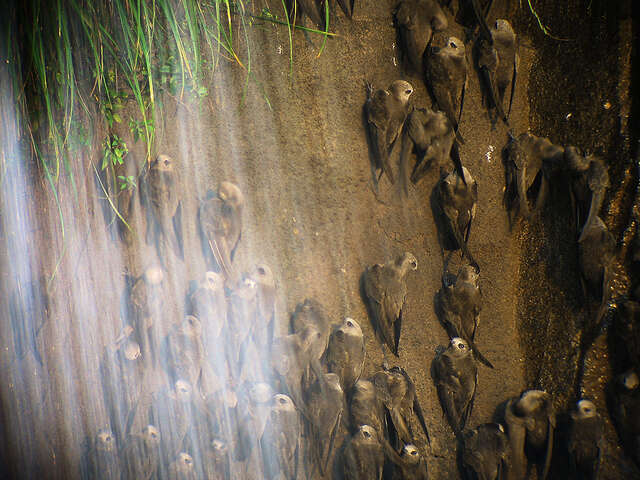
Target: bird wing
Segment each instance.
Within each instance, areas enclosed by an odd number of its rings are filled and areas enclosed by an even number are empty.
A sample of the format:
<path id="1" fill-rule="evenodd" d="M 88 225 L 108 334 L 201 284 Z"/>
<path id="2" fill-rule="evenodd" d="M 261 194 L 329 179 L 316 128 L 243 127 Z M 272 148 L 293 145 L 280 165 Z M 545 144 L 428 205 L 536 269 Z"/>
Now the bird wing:
<path id="1" fill-rule="evenodd" d="M 474 266 L 479 272 L 479 266 L 468 249 L 466 242 L 460 229 L 458 220 L 459 212 L 455 207 L 447 202 L 443 202 L 442 208 L 449 224 L 449 227 L 459 247 L 467 258 L 472 266 Z M 465 235 L 467 235 L 470 230 L 470 220 L 467 224 Z"/>
<path id="2" fill-rule="evenodd" d="M 423 57 L 428 44 L 431 39 L 432 30 L 430 25 L 424 14 L 417 9 L 415 3 L 405 1 L 401 3 L 396 12 L 396 21 L 398 25 L 403 46 L 406 54 L 409 58 L 410 62 L 417 73 L 422 74 Z"/>
<path id="3" fill-rule="evenodd" d="M 417 417 L 422 428 L 428 443 L 430 444 L 430 439 L 422 409 L 417 396 L 415 386 L 412 380 L 408 374 L 404 369 L 400 369 L 407 385 L 407 389 L 405 397 L 407 403 L 406 408 L 412 410 Z"/>
<path id="4" fill-rule="evenodd" d="M 392 329 L 399 313 L 400 308 L 394 310 L 393 292 L 389 291 L 389 283 L 388 279 L 389 275 L 385 273 L 385 266 L 377 264 L 368 269 L 364 279 L 365 294 L 367 294 L 376 325 L 375 326 L 381 336 L 384 343 L 392 350 L 396 349 L 395 333 Z"/>
<path id="5" fill-rule="evenodd" d="M 455 374 L 455 369 L 451 358 L 446 351 L 437 359 L 435 364 L 436 370 L 436 383 L 439 399 L 444 412 L 448 419 L 454 431 L 459 431 L 462 417 L 462 412 L 458 411 L 456 397 L 463 389 L 459 379 Z"/>
<path id="6" fill-rule="evenodd" d="M 374 159 L 376 163 L 376 168 L 381 169 L 388 175 L 390 170 L 387 139 L 389 134 L 390 113 L 387 104 L 388 92 L 381 90 L 376 90 L 367 101 L 367 118 L 369 135 L 370 135 Z M 393 175 L 391 171 L 391 179 Z"/>
<path id="7" fill-rule="evenodd" d="M 201 207 L 200 212 L 200 226 L 215 260 L 220 267 L 223 273 L 227 278 L 231 278 L 233 270 L 231 265 L 232 249 L 228 242 L 231 231 L 231 226 L 228 216 L 225 214 L 223 202 L 217 198 L 212 198 L 205 201 Z"/>
<path id="8" fill-rule="evenodd" d="M 461 429 L 463 429 L 467 421 L 471 415 L 473 409 L 476 391 L 477 385 L 477 372 L 476 370 L 475 378 L 469 402 L 464 409 L 461 416 Z"/>
<path id="9" fill-rule="evenodd" d="M 458 119 L 455 110 L 452 92 L 450 87 L 453 83 L 452 75 L 446 65 L 445 60 L 442 55 L 430 55 L 426 65 L 426 72 L 427 82 L 431 92 L 440 110 L 446 114 L 456 131 L 458 130 Z"/>

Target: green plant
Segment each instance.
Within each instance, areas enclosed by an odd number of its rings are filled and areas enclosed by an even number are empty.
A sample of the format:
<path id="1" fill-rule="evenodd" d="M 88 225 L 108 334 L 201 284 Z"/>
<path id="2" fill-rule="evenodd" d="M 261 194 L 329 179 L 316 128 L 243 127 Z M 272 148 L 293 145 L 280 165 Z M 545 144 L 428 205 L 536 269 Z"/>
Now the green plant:
<path id="1" fill-rule="evenodd" d="M 108 167 L 115 167 L 124 164 L 124 159 L 128 153 L 128 148 L 125 142 L 123 142 L 116 134 L 112 134 L 107 136 L 103 144 L 103 160 L 101 166 L 101 170 L 104 170 Z"/>
<path id="2" fill-rule="evenodd" d="M 150 118 L 145 124 L 145 120 L 137 120 L 133 118 L 130 118 L 129 123 L 129 129 L 133 136 L 135 142 L 144 137 L 146 132 L 148 131 L 154 134 L 154 127 L 153 122 Z"/>
<path id="3" fill-rule="evenodd" d="M 120 183 L 119 184 L 119 190 L 122 191 L 128 189 L 135 189 L 137 186 L 135 180 L 135 176 L 128 176 L 118 175 L 117 178 Z"/>
<path id="4" fill-rule="evenodd" d="M 50 189 L 58 211 L 63 240 L 65 236 L 64 215 L 59 193 L 61 171 L 76 194 L 75 174 L 84 172 L 84 164 L 72 162 L 79 157 L 72 152 L 91 146 L 94 140 L 90 127 L 97 114 L 110 129 L 122 122 L 123 115 L 134 102 L 138 110 L 130 117 L 128 126 L 136 142 L 142 139 L 146 145 L 145 161 L 150 161 L 155 141 L 154 123 L 162 113 L 162 104 L 156 93 L 160 87 L 181 98 L 186 91 L 195 100 L 209 95 L 208 76 L 224 61 L 232 62 L 244 71 L 243 100 L 250 86 L 257 87 L 270 108 L 270 102 L 252 66 L 255 55 L 250 30 L 267 22 L 287 27 L 289 42 L 290 74 L 293 70 L 293 33 L 298 30 L 324 35 L 321 54 L 327 37 L 335 34 L 328 31 L 329 17 L 328 2 L 325 2 L 325 31 L 305 27 L 291 23 L 282 0 L 283 17 L 274 14 L 266 1 L 259 11 L 251 0 L 112 0 L 108 2 L 95 2 L 91 0 L 24 0 L 8 11 L 0 43 L 1 57 L 10 77 L 10 85 L 16 107 L 17 137 L 38 165 Z M 103 143 L 102 173 L 109 169 L 109 192 L 119 182 L 117 188 L 135 188 L 135 178 L 115 176 L 115 167 L 126 161 L 128 146 L 116 135 L 110 135 Z M 1 154 L 0 172 L 7 172 L 7 162 L 20 161 L 21 156 Z M 111 207 L 120 218 L 111 198 L 107 196 Z"/>
<path id="5" fill-rule="evenodd" d="M 121 111 L 128 96 L 125 92 L 117 89 L 117 72 L 115 68 L 109 70 L 105 87 L 105 95 L 100 101 L 100 111 L 104 117 L 109 127 L 112 129 L 114 122 L 121 123 L 122 119 L 119 112 Z"/>

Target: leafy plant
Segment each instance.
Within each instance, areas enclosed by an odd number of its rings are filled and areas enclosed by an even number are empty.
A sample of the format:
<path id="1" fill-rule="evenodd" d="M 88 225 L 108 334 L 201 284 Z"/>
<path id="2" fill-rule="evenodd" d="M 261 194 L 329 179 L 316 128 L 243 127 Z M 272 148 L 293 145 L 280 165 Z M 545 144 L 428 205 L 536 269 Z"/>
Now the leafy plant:
<path id="1" fill-rule="evenodd" d="M 122 191 L 128 189 L 135 189 L 137 186 L 135 180 L 135 176 L 128 176 L 118 175 L 117 178 L 120 183 L 119 184 L 119 190 Z"/>
<path id="2" fill-rule="evenodd" d="M 128 152 L 128 148 L 125 142 L 123 142 L 116 134 L 110 134 L 105 140 L 103 144 L 103 160 L 101 165 L 101 169 L 104 170 L 108 167 L 115 167 L 124 163 L 124 159 Z"/>
<path id="3" fill-rule="evenodd" d="M 133 136 L 135 142 L 137 142 L 140 138 L 144 138 L 146 131 L 150 131 L 153 135 L 154 131 L 154 126 L 152 121 L 150 118 L 145 124 L 145 120 L 137 120 L 133 118 L 130 118 L 129 123 L 129 129 Z"/>
<path id="4" fill-rule="evenodd" d="M 119 112 L 121 111 L 128 96 L 124 91 L 117 90 L 117 73 L 116 69 L 110 69 L 108 73 L 107 80 L 105 87 L 105 94 L 100 103 L 100 111 L 104 117 L 109 127 L 112 129 L 114 122 L 121 123 L 122 119 Z"/>

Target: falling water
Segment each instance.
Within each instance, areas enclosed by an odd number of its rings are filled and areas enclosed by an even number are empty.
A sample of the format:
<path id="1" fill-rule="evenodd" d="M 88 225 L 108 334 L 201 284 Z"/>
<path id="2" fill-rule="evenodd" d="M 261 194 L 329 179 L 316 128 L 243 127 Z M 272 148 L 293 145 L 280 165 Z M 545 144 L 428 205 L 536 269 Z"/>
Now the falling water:
<path id="1" fill-rule="evenodd" d="M 349 439 L 348 413 L 344 411 L 334 439 L 314 437 L 309 411 L 287 417 L 287 398 L 318 395 L 320 384 L 293 387 L 283 377 L 295 312 L 339 326 L 347 316 L 361 325 L 367 352 L 362 379 L 380 370 L 383 357 L 361 296 L 360 278 L 367 265 L 384 263 L 405 251 L 414 253 L 419 268 L 409 281 L 398 357 L 391 360 L 412 376 L 433 442 L 430 447 L 414 421 L 417 448 L 428 460 L 431 478 L 448 478 L 456 470 L 454 439 L 443 417 L 429 369 L 437 347 L 449 341 L 433 310 L 433 297 L 441 286 L 442 258 L 430 197 L 440 172 L 430 172 L 406 197 L 384 179 L 374 195 L 361 109 L 365 99 L 364 80 L 381 87 L 404 75 L 390 13 L 397 2 L 357 1 L 353 21 L 331 10 L 330 30 L 339 36 L 325 39 L 320 33 L 287 28 L 281 2 L 58 2 L 40 14 L 37 0 L 0 23 L 0 478 L 275 478 L 278 471 L 288 479 L 294 476 L 282 463 L 278 433 L 300 432 L 296 478 L 321 478 L 316 448 L 332 450 L 324 478 L 333 478 L 334 460 Z M 536 350 L 535 342 L 520 347 L 520 328 L 538 335 L 538 317 L 518 322 L 519 302 L 540 306 L 522 288 L 522 245 L 510 230 L 501 203 L 504 173 L 497 159 L 507 137 L 503 125 L 492 126 L 482 105 L 478 78 L 470 76 L 461 128 L 465 129 L 464 163 L 479 182 L 479 206 L 469 245 L 482 268 L 483 318 L 476 340 L 496 368 L 479 368 L 479 387 L 470 425 L 492 421 L 496 405 L 540 380 L 527 378 L 540 364 L 531 362 L 528 349 Z M 231 181 L 243 193 L 242 232 L 228 274 L 216 258 L 221 249 L 204 232 L 201 206 L 218 195 L 220 184 Z M 169 222 L 162 224 L 163 203 L 154 210 L 149 169 L 161 154 L 172 160 L 175 183 L 168 191 L 179 199 Z M 518 133 L 530 128 L 529 76 L 536 52 L 523 50 L 511 121 Z M 42 58 L 59 135 L 50 130 L 41 90 L 36 94 L 23 86 L 41 85 L 36 64 L 38 23 L 57 26 L 44 32 Z M 153 43 L 137 48 L 149 30 L 136 31 L 141 5 L 153 6 Z M 128 146 L 122 162 L 103 167 L 106 140 Z M 144 114 L 153 130 L 142 129 L 134 82 L 123 73 L 132 70 L 143 86 Z M 102 51 L 93 49 L 86 32 L 100 23 L 113 36 L 113 44 L 102 31 Z M 415 88 L 412 99 L 426 106 L 431 100 L 419 74 L 408 78 Z M 68 90 L 65 50 L 53 48 L 67 36 L 76 90 Z M 233 38 L 215 37 L 215 6 Z M 208 37 L 200 30 L 198 50 L 191 34 L 195 19 L 211 27 Z M 178 245 L 153 225 L 171 226 Z M 575 271 L 561 274 L 562 281 L 577 281 Z M 497 6 L 501 15 L 514 14 L 515 7 Z M 135 33 L 131 38 L 121 28 L 123 18 Z M 105 73 L 101 84 L 94 69 L 100 63 Z M 304 383 L 313 384 L 316 374 L 306 372 Z M 270 350 L 285 344 L 284 356 Z M 151 67 L 154 93 L 146 79 Z M 145 47 L 153 64 L 145 64 Z"/>

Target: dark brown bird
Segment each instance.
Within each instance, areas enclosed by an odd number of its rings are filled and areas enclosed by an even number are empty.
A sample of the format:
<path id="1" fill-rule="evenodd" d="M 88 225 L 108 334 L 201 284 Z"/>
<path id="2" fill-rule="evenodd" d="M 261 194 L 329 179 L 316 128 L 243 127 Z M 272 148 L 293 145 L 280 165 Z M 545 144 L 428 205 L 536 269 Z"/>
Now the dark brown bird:
<path id="1" fill-rule="evenodd" d="M 173 159 L 167 155 L 161 154 L 150 164 L 145 181 L 146 189 L 146 199 L 151 215 L 147 228 L 147 244 L 154 237 L 159 256 L 163 264 L 169 247 L 174 253 L 182 258 L 183 254 L 181 242 L 182 236 L 180 217 L 181 191 L 178 170 Z"/>
<path id="2" fill-rule="evenodd" d="M 397 357 L 402 323 L 402 314 L 407 294 L 405 275 L 410 270 L 417 270 L 417 261 L 413 254 L 405 252 L 396 259 L 383 264 L 377 264 L 367 267 L 363 276 L 363 289 L 374 329 L 380 339 L 386 363 L 386 345 Z"/>
<path id="3" fill-rule="evenodd" d="M 390 182 L 394 183 L 394 176 L 389 159 L 390 153 L 396 140 L 399 136 L 410 109 L 409 99 L 413 91 L 412 85 L 403 80 L 396 80 L 385 90 L 380 89 L 375 90 L 371 84 L 367 84 L 367 99 L 365 105 L 365 111 L 376 176 L 376 186 L 383 172 L 387 175 Z"/>
<path id="4" fill-rule="evenodd" d="M 233 289 L 229 297 L 228 327 L 225 333 L 227 343 L 225 347 L 228 359 L 229 367 L 238 382 L 242 381 L 241 374 L 245 366 L 245 361 L 250 353 L 249 349 L 252 345 L 251 337 L 258 320 L 257 283 L 249 277 L 244 277 Z"/>
<path id="5" fill-rule="evenodd" d="M 216 264 L 230 284 L 234 285 L 237 281 L 237 274 L 232 265 L 235 252 L 241 237 L 242 225 L 242 214 L 244 202 L 244 196 L 237 186 L 229 182 L 221 182 L 216 196 L 209 192 L 207 198 L 201 203 L 199 211 L 199 221 L 205 253 L 205 257 L 210 258 L 209 253 L 213 255 Z"/>
<path id="6" fill-rule="evenodd" d="M 281 382 L 280 391 L 286 391 L 300 411 L 305 411 L 302 392 L 309 370 L 313 371 L 316 377 L 322 376 L 322 369 L 315 347 L 319 342 L 320 334 L 314 325 L 308 325 L 298 333 L 275 338 L 270 351 L 271 365 L 275 379 Z"/>
<path id="7" fill-rule="evenodd" d="M 447 18 L 436 0 L 402 0 L 395 11 L 395 21 L 404 53 L 414 71 L 420 75 L 424 74 L 424 58 L 427 47 L 431 40 L 432 32 L 438 32 L 446 30 L 448 26 Z"/>
<path id="8" fill-rule="evenodd" d="M 166 338 L 165 348 L 166 354 L 165 358 L 168 372 L 174 382 L 181 379 L 186 380 L 192 385 L 196 385 L 199 381 L 205 356 L 204 346 L 202 340 L 202 323 L 195 317 L 189 314 L 179 325 L 175 325 Z"/>
<path id="9" fill-rule="evenodd" d="M 505 150 L 505 172 L 506 184 L 503 201 L 510 215 L 511 222 L 518 213 L 526 219 L 530 217 L 532 212 L 539 212 L 546 198 L 548 186 L 548 179 L 545 173 L 545 164 L 559 162 L 565 156 L 563 147 L 553 144 L 546 138 L 541 138 L 527 132 L 515 137 L 510 134 L 510 140 Z"/>
<path id="10" fill-rule="evenodd" d="M 611 289 L 613 281 L 613 265 L 616 255 L 616 241 L 600 217 L 596 216 L 584 230 L 578 244 L 581 279 L 584 293 L 600 301 L 600 307 L 594 322 L 589 322 L 588 335 L 596 335 L 600 327 L 600 323 L 606 312 L 611 298 Z"/>
<path id="11" fill-rule="evenodd" d="M 447 115 L 460 142 L 463 143 L 463 139 L 459 131 L 459 123 L 462 113 L 464 101 L 464 97 L 467 81 L 467 68 L 466 51 L 464 43 L 456 37 L 450 37 L 446 38 L 442 35 L 434 36 L 433 45 L 428 48 L 425 72 L 427 85 L 439 109 Z"/>
<path id="12" fill-rule="evenodd" d="M 603 421 L 592 402 L 583 398 L 577 404 L 575 410 L 571 412 L 571 422 L 568 447 L 571 471 L 575 478 L 587 480 L 597 480 L 601 461 L 604 429 Z"/>
<path id="13" fill-rule="evenodd" d="M 384 369 L 376 373 L 371 379 L 376 389 L 377 397 L 385 407 L 388 417 L 391 421 L 387 426 L 392 445 L 399 449 L 403 445 L 416 442 L 411 425 L 411 420 L 414 415 L 418 420 L 428 443 L 430 443 L 430 439 L 423 413 L 416 392 L 413 382 L 406 371 L 402 367 L 395 366 L 388 370 Z"/>
<path id="14" fill-rule="evenodd" d="M 85 455 L 84 462 L 84 469 L 82 478 L 87 480 L 95 478 L 99 478 L 107 480 L 119 480 L 121 475 L 121 467 L 119 459 L 119 452 L 115 437 L 110 429 L 104 429 L 99 431 L 91 443 Z"/>
<path id="15" fill-rule="evenodd" d="M 142 393 L 146 368 L 139 344 L 131 338 L 130 333 L 133 329 L 129 326 L 124 329 L 123 336 L 112 345 L 106 347 L 100 366 L 100 376 L 102 383 L 102 390 L 116 438 L 124 438 L 125 434 L 124 430 L 127 424 L 128 416 L 139 400 Z"/>
<path id="16" fill-rule="evenodd" d="M 253 330 L 252 335 L 261 357 L 265 360 L 268 358 L 269 349 L 273 340 L 274 334 L 276 291 L 275 279 L 271 270 L 266 264 L 257 264 L 249 274 L 249 278 L 256 283 L 257 315 L 256 324 Z"/>
<path id="17" fill-rule="evenodd" d="M 152 395 L 150 406 L 141 402 L 136 408 L 144 419 L 153 423 L 161 433 L 161 450 L 163 458 L 172 458 L 182 451 L 185 442 L 188 438 L 194 419 L 198 417 L 199 405 L 199 394 L 194 392 L 191 384 L 184 380 L 177 380 L 170 388 L 166 387 Z"/>
<path id="18" fill-rule="evenodd" d="M 330 335 L 334 328 L 340 327 L 340 323 L 334 321 L 327 315 L 323 307 L 318 301 L 309 298 L 298 304 L 290 319 L 291 332 L 301 334 L 305 344 L 305 351 L 308 352 L 308 363 L 303 378 L 303 382 L 304 388 L 308 388 L 316 379 L 322 382 L 322 375 L 321 360 L 328 346 Z"/>
<path id="19" fill-rule="evenodd" d="M 363 425 L 370 425 L 383 434 L 386 432 L 386 418 L 382 401 L 378 398 L 376 386 L 369 380 L 361 379 L 357 381 L 352 390 L 349 403 L 350 426 L 352 433 L 357 432 L 358 428 Z"/>
<path id="20" fill-rule="evenodd" d="M 340 428 L 344 409 L 344 396 L 338 376 L 333 373 L 326 373 L 322 382 L 318 379 L 305 394 L 305 401 L 311 444 L 310 448 L 314 456 L 314 462 L 323 477 L 328 471 L 328 466 L 334 450 L 334 444 Z"/>
<path id="21" fill-rule="evenodd" d="M 433 376 L 442 408 L 454 432 L 458 434 L 463 430 L 467 421 L 471 414 L 477 385 L 477 367 L 469 345 L 461 338 L 456 337 L 451 340 L 448 348 L 435 357 L 433 365 Z"/>
<path id="22" fill-rule="evenodd" d="M 263 461 L 265 465 L 266 475 L 269 479 L 278 478 L 289 480 L 296 480 L 298 472 L 299 460 L 301 456 L 302 439 L 301 441 L 302 425 L 300 415 L 292 401 L 287 395 L 275 394 L 272 401 L 271 412 L 262 440 Z"/>
<path id="23" fill-rule="evenodd" d="M 507 403 L 505 413 L 505 419 L 512 456 L 511 469 L 514 478 L 525 478 L 529 461 L 538 463 L 538 477 L 544 480 L 547 476 L 549 471 L 553 447 L 554 430 L 556 422 L 550 395 L 546 392 L 538 390 L 529 390 L 522 393 L 520 397 L 511 399 Z"/>
<path id="24" fill-rule="evenodd" d="M 440 180 L 436 187 L 436 201 L 440 218 L 439 224 L 443 229 L 440 233 L 441 243 L 446 250 L 461 250 L 473 267 L 479 272 L 479 266 L 471 254 L 467 246 L 473 220 L 476 213 L 478 194 L 478 188 L 477 183 L 466 168 L 462 166 L 463 176 L 454 171 Z"/>
<path id="25" fill-rule="evenodd" d="M 516 36 L 510 23 L 503 19 L 498 19 L 490 31 L 491 38 L 487 39 L 483 37 L 478 43 L 478 55 L 477 62 L 489 95 L 491 108 L 495 108 L 500 118 L 509 126 L 508 117 L 510 113 L 514 95 L 517 70 L 517 49 Z M 504 96 L 509 85 L 511 85 L 511 96 L 506 114 L 504 107 Z"/>
<path id="26" fill-rule="evenodd" d="M 478 284 L 479 273 L 471 265 L 465 265 L 460 268 L 457 278 L 452 284 L 447 283 L 443 276 L 443 285 L 436 297 L 436 310 L 440 319 L 450 338 L 461 337 L 470 345 L 477 359 L 492 369 L 493 366 L 478 350 L 474 342 L 475 336 L 479 321 L 479 314 L 482 308 L 482 294 Z"/>
<path id="27" fill-rule="evenodd" d="M 144 362 L 155 362 L 159 345 L 159 321 L 163 313 L 162 309 L 163 305 L 162 283 L 164 279 L 164 271 L 159 265 L 153 265 L 145 269 L 143 275 L 136 279 L 129 291 L 129 320 L 133 329 L 133 336 L 140 346 Z"/>
<path id="28" fill-rule="evenodd" d="M 579 240 L 583 238 L 585 231 L 591 226 L 600 212 L 608 188 L 610 184 L 608 169 L 603 159 L 593 155 L 586 156 L 576 147 L 568 146 L 565 150 L 565 157 L 570 177 L 570 191 L 575 223 L 579 236 Z"/>
<path id="29" fill-rule="evenodd" d="M 190 307 L 190 314 L 198 318 L 202 324 L 203 336 L 203 343 L 208 351 L 214 348 L 219 348 L 221 340 L 220 337 L 227 321 L 227 302 L 224 289 L 224 279 L 222 275 L 216 272 L 208 271 L 198 284 L 198 287 L 193 291 L 189 297 Z"/>
<path id="30" fill-rule="evenodd" d="M 386 456 L 391 457 L 396 464 L 401 463 L 399 456 L 373 427 L 369 425 L 361 425 L 358 429 L 347 442 L 344 452 L 344 476 L 345 480 L 381 480 Z"/>
<path id="31" fill-rule="evenodd" d="M 509 460 L 509 440 L 501 424 L 493 423 L 479 425 L 476 429 L 464 431 L 462 441 L 463 447 L 462 462 L 470 478 L 475 478 L 489 480 L 500 480 L 508 478 Z"/>
<path id="32" fill-rule="evenodd" d="M 364 339 L 361 328 L 357 322 L 350 318 L 346 318 L 342 325 L 333 332 L 330 338 L 328 348 L 325 355 L 326 364 L 329 372 L 335 373 L 339 376 L 341 385 L 344 392 L 348 393 L 361 376 L 364 367 L 365 355 L 365 350 Z"/>
<path id="33" fill-rule="evenodd" d="M 407 119 L 403 133 L 403 139 L 400 166 L 400 177 L 405 194 L 407 194 L 407 177 L 409 170 L 409 160 L 413 151 L 416 156 L 416 162 L 410 176 L 412 183 L 417 184 L 433 165 L 442 170 L 448 159 L 452 157 L 455 167 L 461 171 L 461 164 L 458 152 L 452 152 L 455 138 L 455 134 L 451 123 L 444 113 L 426 108 L 413 108 Z"/>
<path id="34" fill-rule="evenodd" d="M 128 478 L 145 480 L 149 480 L 157 474 L 160 462 L 160 431 L 153 425 L 146 425 L 141 432 L 130 435 L 126 446 L 123 453 L 123 459 Z"/>

